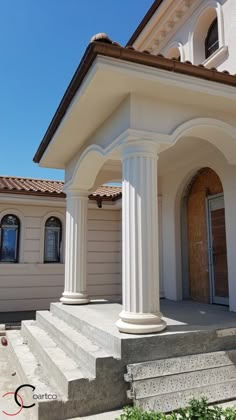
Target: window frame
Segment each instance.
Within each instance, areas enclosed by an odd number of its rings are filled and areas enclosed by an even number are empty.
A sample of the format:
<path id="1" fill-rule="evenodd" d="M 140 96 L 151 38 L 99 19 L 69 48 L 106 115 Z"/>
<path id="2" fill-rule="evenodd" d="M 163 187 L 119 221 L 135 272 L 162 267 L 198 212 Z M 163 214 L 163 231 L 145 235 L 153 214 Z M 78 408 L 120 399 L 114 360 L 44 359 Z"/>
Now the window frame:
<path id="1" fill-rule="evenodd" d="M 14 264 L 19 263 L 20 251 L 20 243 L 21 227 L 21 223 L 20 218 L 15 214 L 10 212 L 5 214 L 1 217 L 0 226 L 0 263 L 9 264 Z M 11 225 L 4 225 L 3 223 L 4 219 L 5 219 L 10 216 L 13 217 L 17 220 L 17 225 L 14 225 L 16 232 L 16 237 L 14 245 L 14 260 L 12 259 L 2 259 L 2 252 L 4 240 L 3 234 L 3 230 L 12 230 Z"/>
<path id="2" fill-rule="evenodd" d="M 58 216 L 50 215 L 46 220 L 44 224 L 44 241 L 43 258 L 43 262 L 46 264 L 52 264 L 61 263 L 62 257 L 62 222 Z M 46 243 L 48 238 L 47 231 L 50 229 L 57 232 L 59 231 L 58 242 L 57 248 L 58 258 L 56 259 L 49 259 L 46 254 L 47 248 L 47 243 Z M 47 228 L 47 222 L 49 222 L 52 218 L 58 221 L 58 227 L 48 226 Z"/>

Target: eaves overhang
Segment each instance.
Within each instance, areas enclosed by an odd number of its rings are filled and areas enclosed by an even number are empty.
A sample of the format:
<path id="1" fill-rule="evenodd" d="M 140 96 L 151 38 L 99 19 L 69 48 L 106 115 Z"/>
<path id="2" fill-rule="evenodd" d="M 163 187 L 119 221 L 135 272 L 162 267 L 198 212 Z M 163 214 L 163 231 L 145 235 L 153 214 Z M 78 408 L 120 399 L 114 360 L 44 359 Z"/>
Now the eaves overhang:
<path id="1" fill-rule="evenodd" d="M 208 69 L 201 65 L 197 66 L 193 65 L 189 62 L 180 62 L 175 60 L 171 60 L 160 55 L 153 55 L 145 51 L 140 52 L 131 47 L 124 48 L 114 42 L 105 40 L 107 41 L 97 41 L 91 42 L 87 48 L 83 57 L 65 93 L 53 118 L 44 136 L 34 157 L 34 162 L 39 163 L 55 135 L 73 102 L 76 95 L 80 90 L 86 77 L 96 61 L 96 59 L 105 58 L 112 60 L 113 72 L 115 72 L 117 62 L 117 68 L 121 65 L 133 64 L 138 66 L 133 66 L 141 72 L 144 66 L 154 70 L 165 72 L 167 78 L 171 79 L 170 74 L 180 75 L 217 83 L 225 86 L 236 87 L 236 77 L 226 72 L 220 72 L 215 69 Z M 99 108 L 99 95 L 96 99 Z M 106 88 L 106 80 L 104 77 L 104 88 Z M 185 78 L 186 82 L 191 79 Z M 127 90 L 126 94 L 130 93 Z M 101 77 L 100 82 L 101 85 Z"/>

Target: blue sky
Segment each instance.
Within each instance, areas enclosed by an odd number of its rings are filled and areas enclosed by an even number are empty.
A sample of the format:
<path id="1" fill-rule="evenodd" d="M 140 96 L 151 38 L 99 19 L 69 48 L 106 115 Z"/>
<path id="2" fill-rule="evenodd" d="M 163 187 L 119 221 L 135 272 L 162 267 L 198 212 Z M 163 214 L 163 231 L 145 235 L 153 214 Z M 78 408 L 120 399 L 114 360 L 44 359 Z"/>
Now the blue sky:
<path id="1" fill-rule="evenodd" d="M 152 3 L 152 0 L 6 0 L 1 2 L 0 21 L 0 137 L 0 175 L 22 176 L 55 179 L 63 179 L 63 171 L 40 168 L 32 162 L 33 156 L 47 128 L 63 94 L 77 66 L 92 35 L 98 32 L 106 32 L 110 37 L 125 46 L 125 44 Z"/>

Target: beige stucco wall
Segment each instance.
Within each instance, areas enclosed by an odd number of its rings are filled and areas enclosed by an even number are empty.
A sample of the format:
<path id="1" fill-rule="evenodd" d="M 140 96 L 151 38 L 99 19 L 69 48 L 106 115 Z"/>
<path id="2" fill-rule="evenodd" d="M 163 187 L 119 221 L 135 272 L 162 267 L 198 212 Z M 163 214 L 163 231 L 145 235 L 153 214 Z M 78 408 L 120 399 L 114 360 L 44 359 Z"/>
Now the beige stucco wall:
<path id="1" fill-rule="evenodd" d="M 34 198 L 34 204 L 29 203 L 21 204 L 21 200 L 18 195 L 14 203 L 14 196 L 10 196 L 8 202 L 0 196 L 0 218 L 8 213 L 16 214 L 19 218 L 21 223 L 20 242 L 20 255 L 18 264 L 0 263 L 0 312 L 47 309 L 51 301 L 58 301 L 63 291 L 64 283 L 64 249 L 65 227 L 65 200 L 58 200 L 49 204 L 40 199 Z M 94 208 L 90 208 L 88 214 L 88 291 L 91 297 L 98 298 L 120 299 L 121 293 L 121 256 L 120 252 L 121 244 L 121 212 L 119 208 L 113 209 L 98 209 L 94 202 Z M 47 218 L 53 215 L 59 217 L 62 223 L 62 263 L 43 264 L 44 246 L 44 225 Z"/>

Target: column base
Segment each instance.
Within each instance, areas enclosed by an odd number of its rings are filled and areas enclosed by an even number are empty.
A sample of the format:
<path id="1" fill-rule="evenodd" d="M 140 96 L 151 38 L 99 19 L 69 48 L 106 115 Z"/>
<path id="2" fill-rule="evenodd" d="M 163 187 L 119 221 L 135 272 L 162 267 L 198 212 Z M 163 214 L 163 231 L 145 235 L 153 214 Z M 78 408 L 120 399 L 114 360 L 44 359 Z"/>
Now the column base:
<path id="1" fill-rule="evenodd" d="M 60 300 L 63 304 L 76 305 L 87 304 L 91 301 L 90 300 L 87 294 L 79 293 L 74 293 L 64 292 L 61 297 Z"/>
<path id="2" fill-rule="evenodd" d="M 121 319 L 120 319 L 115 323 L 120 332 L 132 334 L 142 334 L 157 333 L 162 331 L 166 328 L 166 324 L 162 317 L 162 313 L 154 314 L 148 313 L 144 314 L 140 313 L 131 313 L 122 311 L 119 315 Z"/>

